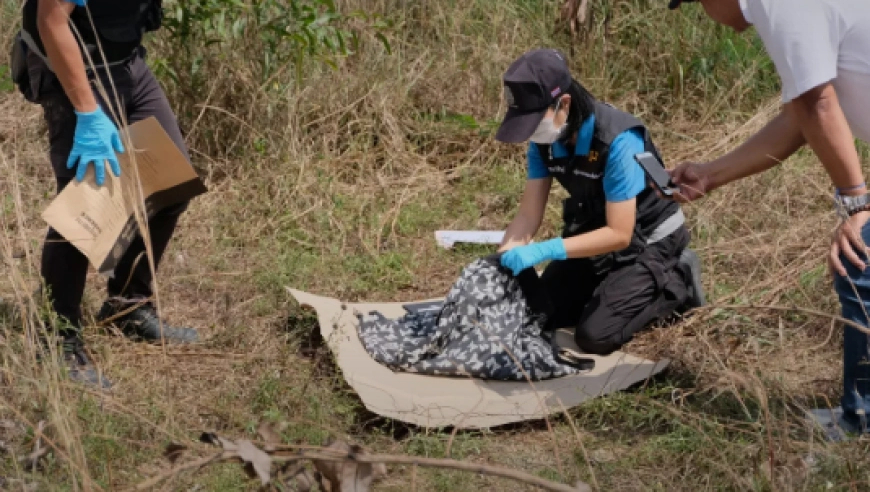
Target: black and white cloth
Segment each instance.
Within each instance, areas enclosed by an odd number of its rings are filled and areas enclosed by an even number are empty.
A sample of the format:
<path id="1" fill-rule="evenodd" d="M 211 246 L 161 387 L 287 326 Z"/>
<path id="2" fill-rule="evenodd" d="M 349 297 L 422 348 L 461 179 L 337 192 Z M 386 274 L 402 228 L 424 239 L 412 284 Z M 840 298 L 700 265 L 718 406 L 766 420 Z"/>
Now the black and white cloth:
<path id="1" fill-rule="evenodd" d="M 549 341 L 541 336 L 552 309 L 534 270 L 530 268 L 515 277 L 499 263 L 499 254 L 476 260 L 466 267 L 447 295 L 441 309 L 411 312 L 397 319 L 389 319 L 376 312 L 360 315 L 359 335 L 365 349 L 377 361 L 393 370 L 443 376 L 462 376 L 496 380 L 541 380 L 574 374 L 589 367 L 567 365 L 559 362 Z"/>

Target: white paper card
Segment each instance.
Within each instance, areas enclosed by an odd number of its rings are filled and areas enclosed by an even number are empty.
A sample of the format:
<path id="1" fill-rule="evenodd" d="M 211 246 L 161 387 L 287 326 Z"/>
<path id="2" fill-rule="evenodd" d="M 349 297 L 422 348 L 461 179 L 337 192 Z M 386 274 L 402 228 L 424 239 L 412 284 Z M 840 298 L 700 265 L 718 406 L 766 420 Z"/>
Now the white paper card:
<path id="1" fill-rule="evenodd" d="M 444 230 L 440 231 L 435 231 L 435 237 L 439 246 L 448 249 L 452 248 L 455 243 L 493 244 L 500 244 L 504 237 L 505 231 L 453 231 Z"/>

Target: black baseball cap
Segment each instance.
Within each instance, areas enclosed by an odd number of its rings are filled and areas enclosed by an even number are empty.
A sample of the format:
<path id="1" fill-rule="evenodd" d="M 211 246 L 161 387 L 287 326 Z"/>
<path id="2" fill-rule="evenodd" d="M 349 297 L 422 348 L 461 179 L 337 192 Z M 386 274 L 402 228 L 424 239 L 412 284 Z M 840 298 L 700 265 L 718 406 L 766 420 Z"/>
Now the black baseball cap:
<path id="1" fill-rule="evenodd" d="M 528 52 L 512 63 L 503 76 L 504 90 L 508 110 L 495 138 L 500 141 L 508 143 L 518 143 L 526 141 L 531 137 L 542 120 L 548 108 L 553 105 L 558 97 L 568 91 L 572 82 L 566 60 L 562 53 L 554 49 L 537 49 Z"/>
<path id="2" fill-rule="evenodd" d="M 680 7 L 681 3 L 688 2 L 694 2 L 697 0 L 670 0 L 668 6 L 670 10 L 676 9 Z"/>

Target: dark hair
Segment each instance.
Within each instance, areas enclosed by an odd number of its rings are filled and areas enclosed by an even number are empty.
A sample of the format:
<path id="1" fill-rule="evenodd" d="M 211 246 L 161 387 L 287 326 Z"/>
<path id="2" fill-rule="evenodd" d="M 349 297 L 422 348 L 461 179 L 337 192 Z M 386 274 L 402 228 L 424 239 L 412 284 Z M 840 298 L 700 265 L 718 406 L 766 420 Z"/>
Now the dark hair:
<path id="1" fill-rule="evenodd" d="M 562 138 L 567 139 L 573 138 L 579 130 L 581 125 L 594 111 L 594 106 L 595 98 L 577 81 L 574 78 L 567 92 L 571 96 L 571 100 L 566 130 Z"/>

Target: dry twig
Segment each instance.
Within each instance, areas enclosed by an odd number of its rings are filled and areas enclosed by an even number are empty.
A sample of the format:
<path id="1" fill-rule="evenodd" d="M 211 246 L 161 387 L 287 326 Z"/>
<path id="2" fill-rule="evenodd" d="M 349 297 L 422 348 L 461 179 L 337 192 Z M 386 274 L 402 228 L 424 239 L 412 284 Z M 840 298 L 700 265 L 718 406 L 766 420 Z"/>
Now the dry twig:
<path id="1" fill-rule="evenodd" d="M 272 462 L 280 463 L 295 462 L 302 460 L 312 461 L 321 472 L 329 468 L 328 463 L 354 464 L 350 469 L 332 469 L 323 476 L 333 475 L 332 480 L 342 480 L 342 474 L 352 473 L 354 479 L 360 480 L 358 469 L 365 471 L 363 479 L 366 488 L 372 479 L 385 472 L 384 464 L 410 465 L 415 468 L 420 467 L 451 469 L 504 478 L 554 492 L 575 492 L 592 490 L 584 483 L 579 481 L 575 487 L 555 482 L 519 470 L 490 465 L 464 462 L 450 459 L 428 458 L 398 455 L 370 455 L 362 453 L 358 446 L 351 446 L 341 443 L 335 443 L 329 447 L 304 446 L 300 445 L 288 446 L 271 446 L 273 450 L 268 452 L 260 451 L 268 456 Z M 133 490 L 146 490 L 186 470 L 197 469 L 212 463 L 240 460 L 237 443 L 212 434 L 204 434 L 202 439 L 222 445 L 224 449 L 221 453 L 183 464 L 137 485 Z M 262 480 L 264 474 L 258 473 Z M 249 440 L 243 442 L 252 445 Z"/>

